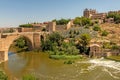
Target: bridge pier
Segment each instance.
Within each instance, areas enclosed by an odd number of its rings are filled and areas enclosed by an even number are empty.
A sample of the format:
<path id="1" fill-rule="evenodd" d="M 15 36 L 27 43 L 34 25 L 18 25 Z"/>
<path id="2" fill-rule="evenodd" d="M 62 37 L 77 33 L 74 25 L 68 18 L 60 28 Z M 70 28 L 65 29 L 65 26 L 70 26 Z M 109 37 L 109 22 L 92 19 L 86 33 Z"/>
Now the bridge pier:
<path id="1" fill-rule="evenodd" d="M 40 49 L 40 34 L 36 33 L 34 33 L 33 36 L 33 43 L 34 49 Z"/>
<path id="2" fill-rule="evenodd" d="M 8 61 L 8 51 L 7 49 L 4 53 L 4 61 Z"/>
<path id="3" fill-rule="evenodd" d="M 0 62 L 3 62 L 8 60 L 8 50 L 6 51 L 0 51 Z"/>

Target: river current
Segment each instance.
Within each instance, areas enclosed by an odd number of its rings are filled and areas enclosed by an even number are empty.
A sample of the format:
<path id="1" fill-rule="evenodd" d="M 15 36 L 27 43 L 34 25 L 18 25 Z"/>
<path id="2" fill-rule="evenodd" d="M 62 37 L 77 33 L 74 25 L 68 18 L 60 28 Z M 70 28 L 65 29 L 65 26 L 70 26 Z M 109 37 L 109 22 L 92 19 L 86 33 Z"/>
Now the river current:
<path id="1" fill-rule="evenodd" d="M 34 75 L 35 76 L 41 80 L 120 80 L 120 62 L 110 61 L 112 60 L 106 60 L 102 58 L 100 59 L 92 59 L 84 61 L 80 61 L 78 60 L 73 64 L 64 64 L 64 61 L 66 60 L 57 60 L 49 59 L 48 55 L 45 53 L 20 53 L 22 54 L 9 53 L 9 59 L 8 61 L 1 64 L 0 65 L 0 69 L 4 71 L 8 76 L 10 80 L 21 80 L 23 75 L 30 74 Z"/>

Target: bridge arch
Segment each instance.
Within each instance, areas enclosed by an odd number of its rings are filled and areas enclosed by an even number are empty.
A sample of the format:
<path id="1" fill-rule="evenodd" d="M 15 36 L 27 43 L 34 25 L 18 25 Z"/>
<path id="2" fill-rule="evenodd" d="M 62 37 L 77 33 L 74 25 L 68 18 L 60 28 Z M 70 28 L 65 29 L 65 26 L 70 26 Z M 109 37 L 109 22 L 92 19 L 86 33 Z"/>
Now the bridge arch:
<path id="1" fill-rule="evenodd" d="M 46 35 L 50 34 L 46 32 L 23 32 L 25 33 L 21 32 L 23 33 L 10 33 L 2 34 L 2 37 L 0 37 L 0 62 L 3 62 L 8 60 L 8 52 L 10 47 L 14 40 L 15 40 L 22 36 L 26 39 L 29 49 L 30 50 L 36 49 L 40 49 L 41 41 L 41 40 L 45 40 L 46 39 Z"/>
<path id="2" fill-rule="evenodd" d="M 23 37 L 26 42 L 29 50 L 32 50 L 33 49 L 33 45 L 31 39 L 28 37 L 24 35 L 20 35 L 15 38 L 10 42 L 8 50 L 9 50 L 9 49 L 14 42 L 15 41 L 20 38 L 22 37 L 22 39 Z"/>
<path id="3" fill-rule="evenodd" d="M 33 34 L 32 33 L 28 34 L 29 33 L 23 34 L 25 33 L 21 33 L 17 34 L 6 34 L 2 35 L 5 36 L 1 38 L 0 41 L 0 48 L 1 46 L 0 53 L 0 62 L 3 62 L 8 60 L 8 52 L 11 45 L 14 41 L 22 36 L 25 38 L 29 47 L 29 50 L 32 50 L 34 48 L 33 41 Z"/>

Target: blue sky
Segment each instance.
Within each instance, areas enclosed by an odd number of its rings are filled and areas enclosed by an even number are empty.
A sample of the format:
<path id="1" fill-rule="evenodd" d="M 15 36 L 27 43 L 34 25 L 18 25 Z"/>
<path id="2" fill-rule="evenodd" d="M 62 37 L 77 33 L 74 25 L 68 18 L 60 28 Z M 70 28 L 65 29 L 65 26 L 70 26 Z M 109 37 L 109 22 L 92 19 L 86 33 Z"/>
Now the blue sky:
<path id="1" fill-rule="evenodd" d="M 78 16 L 82 16 L 83 14 L 83 10 L 86 8 L 90 8 L 95 9 L 99 12 L 106 12 L 112 10 L 120 10 L 120 0 L 0 0 L 0 27 L 16 27 L 20 24 L 35 22 L 39 22 L 48 21 L 55 19 L 66 18 L 73 18 Z"/>

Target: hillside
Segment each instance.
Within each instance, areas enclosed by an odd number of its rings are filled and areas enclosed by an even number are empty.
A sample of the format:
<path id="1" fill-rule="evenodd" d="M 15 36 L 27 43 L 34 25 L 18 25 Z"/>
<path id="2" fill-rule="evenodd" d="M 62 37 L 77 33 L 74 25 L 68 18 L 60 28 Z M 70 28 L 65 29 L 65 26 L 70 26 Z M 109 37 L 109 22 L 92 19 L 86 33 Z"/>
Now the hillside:
<path id="1" fill-rule="evenodd" d="M 120 24 L 108 23 L 103 23 L 105 24 L 101 24 L 100 26 L 103 32 L 103 30 L 105 30 L 110 33 L 107 35 L 109 36 L 103 37 L 101 35 L 101 38 L 114 42 L 118 44 L 120 44 Z"/>

